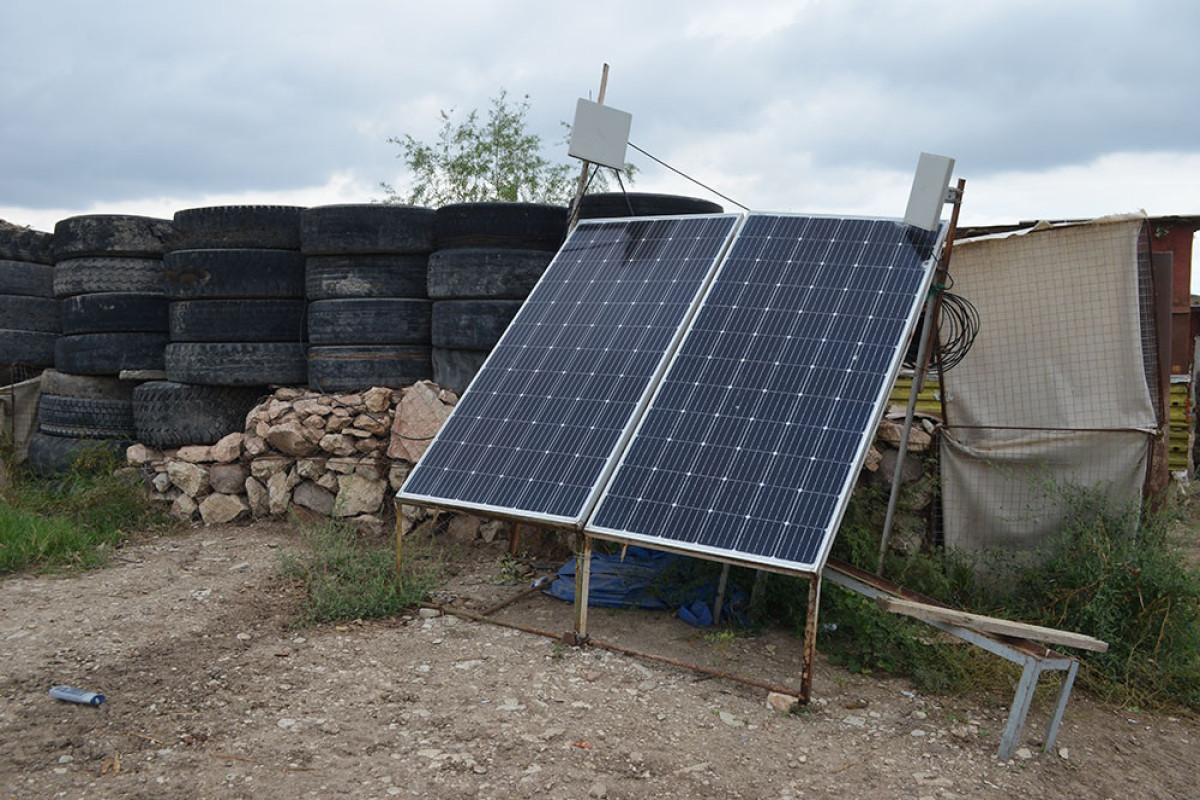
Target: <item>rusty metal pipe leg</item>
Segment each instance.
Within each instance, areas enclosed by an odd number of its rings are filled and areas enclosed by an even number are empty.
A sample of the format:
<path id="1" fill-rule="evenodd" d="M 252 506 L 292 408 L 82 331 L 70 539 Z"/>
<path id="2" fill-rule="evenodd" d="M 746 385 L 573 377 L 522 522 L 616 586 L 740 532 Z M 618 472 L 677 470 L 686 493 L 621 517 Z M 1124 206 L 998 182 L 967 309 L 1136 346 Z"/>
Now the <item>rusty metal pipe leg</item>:
<path id="1" fill-rule="evenodd" d="M 821 573 L 815 573 L 809 577 L 809 590 L 807 614 L 803 641 L 802 670 L 799 703 L 807 705 L 810 701 L 813 678 L 813 669 L 815 660 L 818 626 Z"/>

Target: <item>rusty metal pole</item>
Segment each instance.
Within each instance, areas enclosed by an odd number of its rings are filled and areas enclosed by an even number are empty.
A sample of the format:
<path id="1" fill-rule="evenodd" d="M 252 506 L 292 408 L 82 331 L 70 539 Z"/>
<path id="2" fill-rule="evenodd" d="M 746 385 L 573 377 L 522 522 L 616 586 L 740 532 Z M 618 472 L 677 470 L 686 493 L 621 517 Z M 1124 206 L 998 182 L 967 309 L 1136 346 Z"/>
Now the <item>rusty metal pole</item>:
<path id="1" fill-rule="evenodd" d="M 396 501 L 394 504 L 396 514 L 395 570 L 398 575 L 402 569 L 402 541 L 407 532 L 405 530 L 404 505 Z"/>
<path id="2" fill-rule="evenodd" d="M 799 702 L 805 706 L 809 703 L 811 695 L 818 628 L 821 573 L 817 572 L 809 576 L 809 591 L 807 612 L 803 642 L 801 684 L 800 689 Z"/>

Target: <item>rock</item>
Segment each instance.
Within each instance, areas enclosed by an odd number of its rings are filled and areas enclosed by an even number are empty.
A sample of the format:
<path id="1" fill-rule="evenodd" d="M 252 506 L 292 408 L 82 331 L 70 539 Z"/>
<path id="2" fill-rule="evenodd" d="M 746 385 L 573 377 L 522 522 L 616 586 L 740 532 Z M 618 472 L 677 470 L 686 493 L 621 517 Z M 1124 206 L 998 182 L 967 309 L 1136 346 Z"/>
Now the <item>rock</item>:
<path id="1" fill-rule="evenodd" d="M 348 456 L 356 452 L 354 440 L 346 435 L 339 433 L 327 433 L 320 439 L 318 444 L 321 450 L 333 455 L 342 456 Z"/>
<path id="2" fill-rule="evenodd" d="M 246 480 L 248 476 L 246 468 L 241 464 L 227 463 L 225 464 L 216 464 L 211 467 L 209 473 L 209 481 L 214 492 L 230 495 L 237 495 L 243 493 Z"/>
<path id="3" fill-rule="evenodd" d="M 403 484 L 411 470 L 411 465 L 404 462 L 398 462 L 391 465 L 388 472 L 388 480 L 390 488 L 394 491 L 398 491 Z"/>
<path id="4" fill-rule="evenodd" d="M 598 781 L 590 785 L 588 792 L 589 797 L 594 798 L 604 798 L 607 796 L 608 790 L 605 783 Z"/>
<path id="5" fill-rule="evenodd" d="M 1017 759 L 1024 760 L 1029 760 L 1033 758 L 1033 754 L 1030 748 L 1026 747 L 1020 747 L 1015 754 Z"/>
<path id="6" fill-rule="evenodd" d="M 265 483 L 274 475 L 281 472 L 286 472 L 292 465 L 292 459 L 275 456 L 266 456 L 253 460 L 250 467 L 251 475 Z"/>
<path id="7" fill-rule="evenodd" d="M 231 463 L 237 461 L 241 456 L 245 435 L 240 432 L 234 432 L 223 437 L 211 447 L 213 459 L 219 463 Z"/>
<path id="8" fill-rule="evenodd" d="M 339 433 L 350 424 L 350 418 L 333 414 L 325 419 L 325 429 L 327 433 Z"/>
<path id="9" fill-rule="evenodd" d="M 221 524 L 233 521 L 248 514 L 250 510 L 249 504 L 238 495 L 232 494 L 212 493 L 199 504 L 199 511 L 205 524 Z"/>
<path id="10" fill-rule="evenodd" d="M 167 473 L 172 483 L 188 496 L 194 498 L 201 494 L 208 486 L 208 473 L 206 469 L 198 465 L 182 461 L 172 461 L 167 464 Z"/>
<path id="11" fill-rule="evenodd" d="M 386 415 L 382 416 L 363 413 L 355 417 L 352 423 L 353 428 L 363 430 L 374 436 L 378 436 L 388 431 L 391 427 L 390 422 L 386 417 Z"/>
<path id="12" fill-rule="evenodd" d="M 343 394 L 338 397 L 338 402 L 341 407 L 349 409 L 352 409 L 363 404 L 364 400 L 363 396 L 357 392 L 352 394 Z"/>
<path id="13" fill-rule="evenodd" d="M 879 464 L 882 458 L 881 452 L 872 445 L 868 451 L 863 466 L 868 472 L 876 472 L 879 468 Z"/>
<path id="14" fill-rule="evenodd" d="M 175 456 L 180 460 L 195 464 L 204 463 L 210 463 L 214 461 L 212 449 L 210 446 L 194 445 L 180 447 Z"/>
<path id="15" fill-rule="evenodd" d="M 377 414 L 386 410 L 391 405 L 392 397 L 392 393 L 390 389 L 381 387 L 373 387 L 363 394 L 363 406 L 370 412 Z"/>
<path id="16" fill-rule="evenodd" d="M 177 519 L 184 521 L 191 521 L 198 507 L 196 501 L 186 494 L 182 494 L 173 501 L 169 514 Z"/>
<path id="17" fill-rule="evenodd" d="M 349 474 L 355 472 L 359 462 L 358 458 L 350 456 L 330 458 L 326 463 L 327 470 L 341 474 Z"/>
<path id="18" fill-rule="evenodd" d="M 339 477 L 339 488 L 334 507 L 334 517 L 352 517 L 376 512 L 382 503 L 386 488 L 386 482 L 379 480 L 373 480 L 357 474 L 350 474 Z"/>
<path id="19" fill-rule="evenodd" d="M 772 709 L 784 713 L 790 713 L 799 701 L 797 697 L 782 693 L 772 691 L 767 694 L 767 706 Z"/>
<path id="20" fill-rule="evenodd" d="M 456 514 L 447 527 L 447 535 L 454 541 L 469 543 L 475 541 L 479 536 L 479 532 L 482 521 L 479 517 L 466 514 Z"/>
<path id="21" fill-rule="evenodd" d="M 366 477 L 373 479 L 379 479 L 384 477 L 385 473 L 385 464 L 382 458 L 377 454 L 371 454 L 361 458 L 355 467 L 355 472 Z"/>
<path id="22" fill-rule="evenodd" d="M 243 442 L 243 448 L 248 456 L 254 457 L 268 453 L 269 447 L 265 440 L 256 435 L 245 435 Z"/>
<path id="23" fill-rule="evenodd" d="M 247 499 L 252 515 L 256 517 L 261 517 L 269 515 L 270 511 L 268 490 L 259 480 L 253 477 L 248 477 L 245 482 L 245 487 Z"/>
<path id="24" fill-rule="evenodd" d="M 268 497 L 269 513 L 273 516 L 280 516 L 285 515 L 291 502 L 291 488 L 288 484 L 288 472 L 278 472 L 270 476 L 266 485 Z"/>
<path id="25" fill-rule="evenodd" d="M 297 415 L 304 417 L 312 417 L 310 416 L 323 417 L 329 415 L 331 411 L 331 407 L 329 403 L 320 398 L 313 397 L 296 401 L 293 406 L 294 410 Z"/>
<path id="26" fill-rule="evenodd" d="M 273 396 L 277 399 L 288 401 L 295 400 L 302 397 L 307 393 L 304 389 L 293 387 L 280 387 L 275 391 Z"/>
<path id="27" fill-rule="evenodd" d="M 313 445 L 313 452 L 316 452 L 316 448 L 319 447 L 320 440 L 324 437 L 325 433 L 323 428 L 311 426 L 306 426 L 302 424 L 299 429 L 306 441 Z"/>
<path id="28" fill-rule="evenodd" d="M 361 533 L 378 536 L 383 534 L 385 525 L 384 520 L 377 516 L 372 514 L 365 514 L 352 517 L 345 521 Z"/>
<path id="29" fill-rule="evenodd" d="M 160 472 L 155 474 L 151 480 L 151 484 L 155 491 L 161 493 L 165 493 L 173 484 L 168 474 L 164 472 Z"/>
<path id="30" fill-rule="evenodd" d="M 903 424 L 884 419 L 880 422 L 877 432 L 877 437 L 881 440 L 898 448 L 902 436 Z M 933 438 L 920 426 L 914 424 L 911 428 L 907 448 L 909 452 L 916 453 L 927 452 L 930 448 Z"/>
<path id="31" fill-rule="evenodd" d="M 338 482 L 339 473 L 329 471 L 320 476 L 315 482 L 319 486 L 331 492 L 336 493 L 339 487 Z"/>
<path id="32" fill-rule="evenodd" d="M 265 409 L 265 418 L 270 421 L 274 421 L 279 419 L 292 409 L 292 403 L 277 399 L 273 399 L 267 402 Z"/>
<path id="33" fill-rule="evenodd" d="M 396 411 L 390 443 L 386 453 L 391 458 L 417 462 L 444 421 L 449 415 L 451 409 L 440 401 L 435 384 L 423 381 L 408 387 Z"/>
<path id="34" fill-rule="evenodd" d="M 313 459 L 299 459 L 296 464 L 296 469 L 299 476 L 304 479 L 315 481 L 326 472 L 326 468 L 320 461 Z"/>
<path id="35" fill-rule="evenodd" d="M 343 435 L 357 439 L 365 439 L 371 437 L 371 433 L 365 430 L 354 427 L 347 427 L 342 430 Z"/>
<path id="36" fill-rule="evenodd" d="M 141 466 L 150 462 L 158 460 L 162 458 L 162 453 L 159 451 L 142 444 L 134 444 L 127 448 L 126 453 L 127 462 L 131 465 L 136 466 Z"/>
<path id="37" fill-rule="evenodd" d="M 325 417 L 315 414 L 302 418 L 301 424 L 306 428 L 317 430 L 323 430 L 326 425 Z"/>
<path id="38" fill-rule="evenodd" d="M 333 510 L 335 497 L 333 493 L 321 487 L 311 480 L 303 480 L 296 487 L 292 495 L 292 503 L 310 509 L 324 516 L 329 516 Z"/>
<path id="39" fill-rule="evenodd" d="M 494 541 L 498 538 L 507 538 L 500 535 L 508 530 L 509 523 L 500 520 L 492 519 L 484 522 L 480 525 L 478 534 L 479 538 L 485 542 L 490 543 Z"/>
<path id="40" fill-rule="evenodd" d="M 293 421 L 289 421 L 270 426 L 264 437 L 269 445 L 276 450 L 291 456 L 303 456 L 310 455 L 316 451 L 315 443 L 309 440 L 305 434 L 306 429 L 298 423 Z"/>
<path id="41" fill-rule="evenodd" d="M 451 406 L 455 405 L 458 401 L 458 395 L 451 390 L 442 388 L 439 387 L 437 393 L 439 400 L 445 404 Z"/>
<path id="42" fill-rule="evenodd" d="M 377 437 L 372 436 L 363 438 L 355 442 L 355 449 L 360 452 L 367 453 L 373 453 L 384 449 L 382 441 Z"/>

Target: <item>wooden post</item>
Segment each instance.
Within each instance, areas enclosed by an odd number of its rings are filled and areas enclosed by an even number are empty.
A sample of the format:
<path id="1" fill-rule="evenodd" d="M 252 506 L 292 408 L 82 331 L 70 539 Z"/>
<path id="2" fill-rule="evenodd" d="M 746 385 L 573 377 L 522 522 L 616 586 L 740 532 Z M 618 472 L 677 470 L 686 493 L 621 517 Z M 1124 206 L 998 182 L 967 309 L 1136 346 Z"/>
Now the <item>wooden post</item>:
<path id="1" fill-rule="evenodd" d="M 799 703 L 806 705 L 810 702 L 813 679 L 813 670 L 816 654 L 816 647 L 819 619 L 819 608 L 821 577 L 821 573 L 817 572 L 809 576 L 809 591 L 807 613 L 803 643 L 802 658 L 802 670 Z"/>
<path id="2" fill-rule="evenodd" d="M 396 538 L 395 549 L 395 570 L 398 575 L 402 571 L 402 545 L 403 539 L 407 532 L 405 529 L 404 505 L 399 502 L 395 503 L 396 518 L 396 529 L 395 534 Z"/>
<path id="3" fill-rule="evenodd" d="M 587 640 L 587 633 L 588 596 L 590 581 L 590 564 L 592 552 L 592 538 L 584 533 L 582 551 L 577 555 L 576 562 L 574 625 L 575 637 L 577 641 Z"/>
<path id="4" fill-rule="evenodd" d="M 585 160 L 582 164 L 580 176 L 577 182 L 577 187 L 574 201 L 571 207 L 571 213 L 567 229 L 569 233 L 574 230 L 579 220 L 580 206 L 588 181 L 588 174 L 591 163 Z M 605 97 L 609 67 L 605 62 L 602 69 L 602 78 L 596 103 L 603 105 Z"/>

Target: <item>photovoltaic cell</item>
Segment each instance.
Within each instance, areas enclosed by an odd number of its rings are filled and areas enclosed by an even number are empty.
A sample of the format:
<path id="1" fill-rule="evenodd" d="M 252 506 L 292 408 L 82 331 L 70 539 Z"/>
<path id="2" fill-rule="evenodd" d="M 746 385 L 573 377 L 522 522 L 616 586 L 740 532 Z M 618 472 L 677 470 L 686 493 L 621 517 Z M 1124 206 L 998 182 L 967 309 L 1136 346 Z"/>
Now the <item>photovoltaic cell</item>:
<path id="1" fill-rule="evenodd" d="M 928 285 L 942 231 L 930 233 L 896 221 L 751 214 L 731 248 L 586 527 L 589 532 L 622 540 L 808 572 L 821 569 L 869 444 Z"/>
<path id="2" fill-rule="evenodd" d="M 736 214 L 711 216 L 584 221 L 571 234 L 398 494 L 400 500 L 573 525 L 581 525 L 635 420 L 727 245 L 739 218 Z"/>

